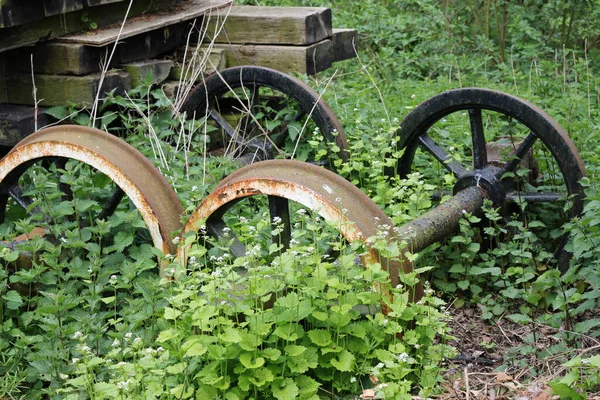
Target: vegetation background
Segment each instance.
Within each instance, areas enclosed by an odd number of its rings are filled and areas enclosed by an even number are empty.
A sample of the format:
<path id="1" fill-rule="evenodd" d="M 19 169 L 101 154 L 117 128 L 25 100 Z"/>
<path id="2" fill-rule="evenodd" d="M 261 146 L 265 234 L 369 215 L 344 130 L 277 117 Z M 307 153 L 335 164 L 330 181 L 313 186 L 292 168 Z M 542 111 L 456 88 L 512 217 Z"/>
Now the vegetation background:
<path id="1" fill-rule="evenodd" d="M 401 182 L 389 180 L 382 174 L 388 160 L 381 160 L 397 137 L 400 122 L 417 104 L 447 89 L 474 86 L 491 88 L 519 96 L 539 106 L 558 121 L 574 141 L 587 167 L 585 214 L 562 227 L 570 234 L 571 266 L 565 274 L 546 266 L 535 254 L 536 232 L 533 225 L 517 224 L 509 241 L 493 223 L 486 233 L 500 243 L 486 250 L 472 240 L 479 219 L 468 214 L 461 222 L 459 234 L 421 254 L 416 264 L 431 286 L 423 303 L 408 305 L 408 293 L 392 287 L 399 299 L 389 317 L 377 312 L 366 318 L 349 311 L 358 306 L 377 306 L 381 300 L 370 295 L 373 283 L 386 284 L 380 269 L 359 270 L 354 264 L 356 248 L 351 246 L 338 265 L 325 263 L 303 239 L 324 237 L 312 221 L 299 216 L 302 227 L 295 250 L 305 257 L 275 256 L 260 247 L 233 261 L 227 254 L 228 246 L 216 243 L 203 247 L 203 236 L 182 239 L 198 242 L 192 252 L 198 269 L 170 283 L 179 266 L 171 264 L 162 280 L 157 275 L 156 253 L 132 231 L 143 224 L 137 214 L 121 209 L 107 220 L 84 229 L 72 222 L 99 205 L 92 200 L 71 204 L 64 201 L 46 213 L 57 221 L 55 234 L 66 241 L 51 244 L 40 239 L 27 244 L 29 252 L 44 255 L 33 269 L 11 273 L 1 269 L 0 398 L 222 398 L 333 399 L 354 398 L 366 388 L 379 398 L 475 397 L 520 396 L 536 383 L 565 399 L 593 398 L 600 390 L 600 200 L 598 143 L 600 136 L 600 0 L 241 0 L 236 3 L 282 6 L 321 6 L 333 8 L 334 26 L 358 29 L 357 56 L 313 77 L 300 77 L 321 92 L 346 129 L 352 160 L 338 170 L 375 200 L 398 226 L 418 216 L 431 206 L 430 196 L 435 187 L 423 181 L 423 170 Z M 239 167 L 222 157 L 207 158 L 203 153 L 202 134 L 190 141 L 190 154 L 175 145 L 180 122 L 172 119 L 169 100 L 158 88 L 138 87 L 124 97 L 108 98 L 98 128 L 118 121 L 128 140 L 161 168 L 187 210 L 192 211 L 221 178 Z M 487 332 L 487 340 L 476 335 L 478 349 L 500 353 L 500 363 L 479 376 L 493 376 L 491 395 L 485 380 L 478 388 L 466 372 L 444 362 L 450 357 L 448 326 L 461 330 Z M 215 287 L 236 287 L 244 278 L 235 273 L 244 264 L 261 283 L 249 296 L 279 293 L 273 312 L 236 301 L 250 317 L 262 318 L 262 323 L 239 321 L 236 307 L 214 307 L 229 300 Z M 106 181 L 90 179 L 84 167 L 60 169 L 60 181 L 69 183 L 85 200 L 92 197 Z M 13 225 L 0 224 L 0 234 L 9 241 L 16 231 L 32 229 L 40 221 L 24 218 Z M 246 224 L 258 215 L 240 211 L 240 238 L 255 239 L 257 228 Z M 297 291 L 290 294 L 272 286 L 269 274 Z M 39 188 L 58 186 L 41 172 L 34 181 Z M 512 341 L 504 342 L 501 320 L 511 322 Z M 71 118 L 82 125 L 95 122 L 83 111 Z M 5 263 L 14 262 L 19 252 L 3 250 L 0 254 Z M 488 221 L 495 221 L 498 212 L 488 205 L 484 211 Z M 10 287 L 16 283 L 33 290 L 28 297 Z M 261 227 L 264 238 L 273 236 L 269 222 Z M 510 377 L 511 386 L 497 379 L 499 372 Z M 380 248 L 396 257 L 398 249 Z M 67 107 L 51 111 L 68 115 Z"/>

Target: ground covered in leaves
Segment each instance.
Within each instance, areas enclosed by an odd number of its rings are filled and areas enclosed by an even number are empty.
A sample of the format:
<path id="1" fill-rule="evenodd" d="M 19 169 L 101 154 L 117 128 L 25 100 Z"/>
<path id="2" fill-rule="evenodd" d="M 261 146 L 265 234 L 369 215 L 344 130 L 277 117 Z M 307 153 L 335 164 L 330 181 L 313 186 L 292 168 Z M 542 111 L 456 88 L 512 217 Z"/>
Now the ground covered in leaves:
<path id="1" fill-rule="evenodd" d="M 453 360 L 449 360 L 445 377 L 445 392 L 434 398 L 443 399 L 503 399 L 536 400 L 559 399 L 558 395 L 553 395 L 547 383 L 564 375 L 566 371 L 565 362 L 577 356 L 588 357 L 600 354 L 600 340 L 590 336 L 579 337 L 579 348 L 574 348 L 568 353 L 553 351 L 560 342 L 558 329 L 533 324 L 521 325 L 501 317 L 493 323 L 483 321 L 478 307 L 463 307 L 452 311 L 452 318 L 449 324 L 452 328 L 452 335 L 456 338 L 450 344 L 457 349 L 458 355 Z M 600 400 L 600 390 L 593 393 L 587 392 L 587 400 Z"/>

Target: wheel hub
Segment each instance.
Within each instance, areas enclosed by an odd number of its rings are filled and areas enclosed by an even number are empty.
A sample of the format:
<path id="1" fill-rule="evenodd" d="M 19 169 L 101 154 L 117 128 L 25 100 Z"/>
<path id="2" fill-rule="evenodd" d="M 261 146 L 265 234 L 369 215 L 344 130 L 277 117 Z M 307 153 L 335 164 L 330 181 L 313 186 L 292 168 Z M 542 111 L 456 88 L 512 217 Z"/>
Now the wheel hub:
<path id="1" fill-rule="evenodd" d="M 502 205 L 506 198 L 506 189 L 501 181 L 496 177 L 501 168 L 494 166 L 485 167 L 487 168 L 470 171 L 459 179 L 452 190 L 454 195 L 467 188 L 476 186 L 482 188 L 487 193 L 487 197 L 492 201 L 495 207 L 498 207 Z"/>

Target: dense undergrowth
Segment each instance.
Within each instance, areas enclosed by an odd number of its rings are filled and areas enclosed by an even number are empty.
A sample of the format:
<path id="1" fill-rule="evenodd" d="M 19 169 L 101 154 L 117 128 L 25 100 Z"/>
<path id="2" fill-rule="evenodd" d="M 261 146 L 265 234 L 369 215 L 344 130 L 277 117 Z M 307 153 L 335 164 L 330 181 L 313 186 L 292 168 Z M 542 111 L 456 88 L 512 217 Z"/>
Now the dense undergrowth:
<path id="1" fill-rule="evenodd" d="M 553 258 L 538 245 L 547 233 L 547 222 L 519 219 L 503 224 L 498 210 L 486 203 L 481 216 L 466 214 L 456 235 L 423 251 L 415 260 L 423 278 L 432 283 L 423 302 L 408 305 L 406 288 L 414 284 L 414 276 L 406 276 L 403 287 L 392 287 L 378 265 L 360 265 L 354 257 L 365 249 L 339 242 L 331 228 L 308 217 L 301 207 L 295 210 L 299 228 L 289 250 L 255 244 L 245 257 L 231 257 L 227 243 L 214 243 L 200 231 L 179 243 L 194 243 L 187 273 L 169 256 L 160 261 L 166 274 L 159 277 L 156 253 L 149 244 L 139 215 L 125 205 L 103 222 L 81 226 L 82 215 L 92 216 L 99 204 L 100 190 L 111 186 L 80 164 L 41 168 L 29 184 L 55 191 L 58 185 L 46 176 L 57 167 L 60 182 L 69 183 L 79 202 L 49 194 L 34 205 L 45 212 L 12 216 L 16 223 L 1 225 L 3 238 L 9 239 L 44 222 L 35 216 L 50 215 L 55 242 L 41 238 L 27 242 L 21 250 L 34 254 L 32 269 L 13 271 L 18 251 L 1 251 L 6 267 L 1 272 L 0 395 L 10 398 L 279 398 L 352 398 L 371 387 L 383 398 L 408 398 L 412 395 L 431 396 L 441 389 L 441 360 L 453 356 L 445 344 L 448 332 L 444 307 L 478 303 L 482 319 L 492 321 L 504 317 L 519 323 L 558 328 L 554 347 L 537 350 L 534 336 L 529 347 L 518 349 L 519 354 L 558 358 L 566 367 L 565 374 L 553 380 L 552 386 L 563 398 L 579 398 L 600 389 L 600 356 L 576 350 L 598 345 L 600 293 L 600 200 L 597 145 L 600 104 L 597 23 L 600 18 L 597 1 L 478 0 L 260 1 L 262 5 L 331 6 L 335 26 L 359 29 L 358 58 L 337 64 L 330 70 L 305 80 L 322 93 L 344 126 L 352 155 L 348 164 L 337 163 L 337 171 L 367 193 L 399 227 L 433 207 L 432 194 L 454 183 L 443 172 L 439 181 L 429 181 L 428 169 L 416 169 L 405 180 L 384 175 L 385 168 L 394 165 L 399 154 L 390 150 L 398 140 L 400 122 L 417 104 L 445 90 L 470 86 L 487 87 L 522 97 L 542 108 L 562 125 L 578 148 L 587 170 L 585 211 L 579 218 L 555 228 L 554 238 L 569 232 L 570 267 L 564 275 L 548 260 Z M 98 127 L 113 129 L 155 162 L 171 183 L 188 213 L 193 210 L 219 181 L 239 166 L 224 157 L 205 157 L 205 135 L 196 133 L 185 147 L 179 146 L 180 121 L 173 119 L 168 101 L 158 88 L 139 87 L 126 98 L 109 98 Z M 236 214 L 238 235 L 249 242 L 277 235 L 277 228 L 259 212 L 265 204 L 256 203 Z M 381 295 L 370 290 L 376 282 L 394 295 L 391 315 L 380 313 Z M 444 129 L 457 154 L 466 143 L 449 121 Z M 522 368 L 526 358 L 512 357 L 498 368 L 506 371 Z M 327 246 L 315 248 L 315 242 L 340 248 L 338 262 L 326 260 Z M 381 251 L 398 258 L 398 249 L 381 241 Z M 79 112 L 74 122 L 89 124 L 89 116 Z M 321 145 L 323 138 L 315 134 L 306 146 Z M 55 115 L 69 115 L 68 107 L 53 109 Z"/>

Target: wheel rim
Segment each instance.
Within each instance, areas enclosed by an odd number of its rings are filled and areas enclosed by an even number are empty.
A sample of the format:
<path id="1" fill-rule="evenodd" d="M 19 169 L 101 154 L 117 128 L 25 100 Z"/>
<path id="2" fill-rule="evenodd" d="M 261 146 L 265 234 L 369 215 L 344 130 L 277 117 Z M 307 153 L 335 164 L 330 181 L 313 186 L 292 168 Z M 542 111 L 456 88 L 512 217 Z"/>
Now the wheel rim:
<path id="1" fill-rule="evenodd" d="M 312 127 L 318 127 L 325 139 L 326 143 L 335 143 L 340 150 L 338 156 L 345 162 L 348 158 L 348 145 L 341 125 L 332 111 L 316 92 L 302 81 L 275 70 L 262 67 L 242 66 L 227 69 L 209 76 L 189 94 L 181 109 L 188 117 L 197 119 L 206 116 L 227 136 L 230 144 L 234 143 L 243 150 L 237 151 L 237 155 L 246 154 L 245 159 L 249 162 L 281 156 L 292 158 L 297 157 L 300 149 L 296 144 L 313 136 Z M 275 97 L 282 97 L 286 103 L 276 103 Z M 226 115 L 239 114 L 233 121 Z M 234 97 L 226 98 L 235 92 Z M 244 89 L 244 93 L 240 93 L 239 89 Z"/>
<path id="2" fill-rule="evenodd" d="M 497 207 L 510 208 L 510 204 L 522 202 L 539 207 L 545 203 L 561 202 L 569 198 L 570 206 L 565 218 L 571 218 L 580 214 L 583 209 L 584 190 L 579 182 L 585 175 L 585 168 L 573 143 L 564 130 L 546 113 L 534 105 L 517 97 L 489 89 L 468 88 L 447 91 L 424 102 L 407 115 L 401 125 L 399 147 L 405 150 L 399 162 L 398 173 L 402 178 L 409 174 L 418 160 L 418 153 L 426 154 L 440 165 L 443 171 L 454 176 L 457 181 L 452 189 L 454 193 L 470 186 L 482 185 Z M 465 139 L 464 152 L 456 157 L 452 154 L 452 139 L 460 136 L 460 131 L 471 138 Z M 524 179 L 513 176 L 522 168 L 536 169 L 536 162 L 540 168 L 540 175 L 533 172 Z M 502 143 L 506 150 L 499 161 L 497 153 L 498 143 Z M 567 237 L 563 238 L 556 250 L 555 256 L 562 252 Z M 508 140 L 497 135 L 503 130 L 509 133 Z M 456 129 L 454 136 L 448 134 L 451 128 Z M 547 184 L 548 179 L 555 181 L 553 185 Z M 459 160 L 468 152 L 465 160 Z M 547 188 L 556 187 L 556 192 Z M 494 119 L 501 121 L 494 125 Z M 545 165 L 549 170 L 543 171 Z"/>
<path id="3" fill-rule="evenodd" d="M 24 208 L 28 208 L 29 202 L 27 194 L 23 196 L 19 181 L 33 165 L 58 159 L 61 164 L 64 159 L 75 160 L 98 171 L 106 176 L 120 188 L 113 191 L 108 202 L 95 217 L 102 218 L 111 214 L 117 207 L 109 201 L 118 203 L 123 195 L 128 197 L 139 212 L 150 234 L 154 246 L 167 254 L 175 254 L 176 248 L 171 239 L 172 233 L 181 229 L 179 218 L 183 210 L 173 190 L 159 171 L 140 153 L 125 142 L 107 133 L 96 129 L 77 126 L 57 126 L 34 133 L 22 141 L 5 157 L 0 162 L 0 180 L 2 189 L 0 196 L 0 216 L 4 222 L 7 203 L 11 199 Z M 61 188 L 62 194 L 66 194 L 65 190 Z"/>
<path id="4" fill-rule="evenodd" d="M 267 196 L 269 203 L 269 220 L 278 217 L 283 220 L 283 224 L 289 226 L 288 236 L 294 221 L 290 219 L 290 203 L 297 203 L 318 215 L 335 228 L 350 243 L 358 241 L 362 242 L 384 230 L 390 233 L 392 240 L 393 226 L 390 220 L 372 200 L 348 181 L 329 171 L 310 164 L 289 160 L 271 160 L 254 164 L 238 170 L 221 182 L 197 208 L 191 215 L 184 228 L 184 234 L 204 229 L 213 235 L 218 236 L 223 232 L 223 227 L 228 225 L 223 216 L 236 202 L 258 196 Z M 363 263 L 378 262 L 387 266 L 393 286 L 399 284 L 399 271 L 412 272 L 412 266 L 408 263 L 401 263 L 396 260 L 384 260 L 374 248 L 368 248 L 363 258 Z M 243 255 L 246 249 L 234 235 L 226 237 L 233 242 L 230 248 L 235 255 Z M 180 248 L 178 255 L 183 265 L 187 263 L 189 245 Z M 419 284 L 415 289 L 418 299 L 423 291 Z"/>

